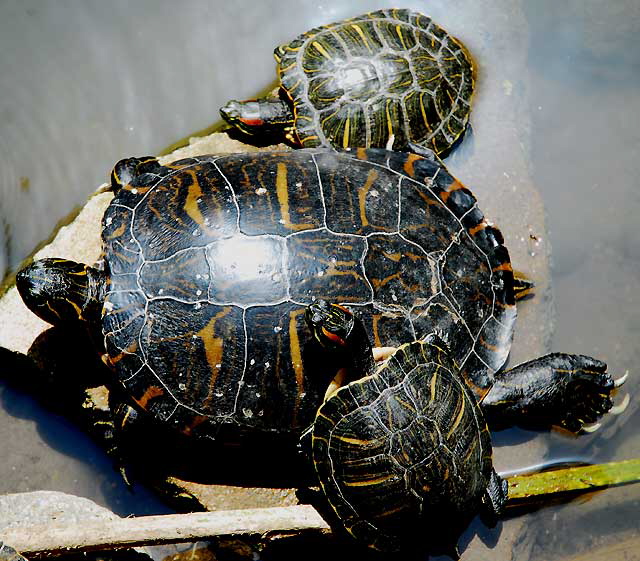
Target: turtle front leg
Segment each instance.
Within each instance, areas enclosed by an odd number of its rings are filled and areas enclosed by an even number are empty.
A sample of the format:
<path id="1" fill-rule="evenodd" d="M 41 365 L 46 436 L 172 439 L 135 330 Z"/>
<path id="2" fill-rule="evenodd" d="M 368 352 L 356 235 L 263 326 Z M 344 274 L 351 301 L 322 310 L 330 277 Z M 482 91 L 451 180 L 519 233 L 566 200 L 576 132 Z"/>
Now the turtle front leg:
<path id="1" fill-rule="evenodd" d="M 538 427 L 556 425 L 576 433 L 582 430 L 590 430 L 584 426 L 595 422 L 614 407 L 611 397 L 613 390 L 623 383 L 625 376 L 616 382 L 607 371 L 607 364 L 589 356 L 554 353 L 525 363 L 497 374 L 495 383 L 481 401 L 481 405 L 490 424 L 503 426 L 513 424 Z"/>

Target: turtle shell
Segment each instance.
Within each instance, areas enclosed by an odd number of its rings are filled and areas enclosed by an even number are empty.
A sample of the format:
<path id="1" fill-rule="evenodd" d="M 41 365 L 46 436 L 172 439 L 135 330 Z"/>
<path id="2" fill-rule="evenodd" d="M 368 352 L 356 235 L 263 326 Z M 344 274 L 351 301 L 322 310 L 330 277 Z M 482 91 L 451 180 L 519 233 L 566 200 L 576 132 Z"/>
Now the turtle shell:
<path id="1" fill-rule="evenodd" d="M 478 512 L 493 473 L 491 439 L 482 411 L 443 343 L 434 336 L 423 342 L 415 342 L 401 346 L 377 372 L 340 388 L 320 408 L 313 426 L 311 440 L 313 462 L 326 498 L 347 531 L 360 541 L 382 551 L 397 551 L 418 536 L 423 544 L 440 540 L 443 528 L 460 523 Z"/>
<path id="2" fill-rule="evenodd" d="M 247 432 L 297 435 L 312 422 L 326 390 L 332 368 L 304 322 L 304 309 L 318 297 L 347 306 L 362 319 L 376 346 L 397 345 L 436 333 L 441 334 L 476 387 L 485 389 L 508 355 L 516 313 L 510 262 L 499 231 L 486 223 L 473 195 L 439 163 L 418 156 L 374 149 L 340 153 L 322 148 L 296 151 L 200 156 L 161 166 L 154 160 L 125 160 L 116 167 L 123 185 L 104 214 L 103 231 L 105 266 L 110 279 L 103 314 L 104 344 L 120 381 L 139 406 L 186 433 L 215 437 L 223 427 L 230 435 Z"/>
<path id="3" fill-rule="evenodd" d="M 446 152 L 464 132 L 468 121 L 474 85 L 474 73 L 471 57 L 464 46 L 426 16 L 406 9 L 382 10 L 312 29 L 275 51 L 281 85 L 293 102 L 296 134 L 303 147 L 330 145 L 338 147 L 392 147 L 397 150 L 407 150 L 410 142 L 432 149 L 437 153 Z"/>

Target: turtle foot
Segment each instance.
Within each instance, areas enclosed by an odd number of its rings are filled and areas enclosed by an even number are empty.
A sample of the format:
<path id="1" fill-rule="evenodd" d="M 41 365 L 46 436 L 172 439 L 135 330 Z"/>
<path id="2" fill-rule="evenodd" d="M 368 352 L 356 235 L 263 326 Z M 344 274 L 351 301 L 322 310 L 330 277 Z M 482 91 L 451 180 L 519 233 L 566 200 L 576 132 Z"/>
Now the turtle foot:
<path id="1" fill-rule="evenodd" d="M 626 408 L 628 397 L 615 407 L 611 395 L 626 381 L 626 375 L 616 380 L 608 373 L 606 363 L 588 356 L 554 353 L 520 365 L 502 373 L 483 401 L 483 405 L 489 417 L 501 422 L 508 421 L 515 424 L 540 426 L 556 425 L 574 433 L 593 432 L 599 428 L 598 420 L 608 412 L 619 414 Z"/>

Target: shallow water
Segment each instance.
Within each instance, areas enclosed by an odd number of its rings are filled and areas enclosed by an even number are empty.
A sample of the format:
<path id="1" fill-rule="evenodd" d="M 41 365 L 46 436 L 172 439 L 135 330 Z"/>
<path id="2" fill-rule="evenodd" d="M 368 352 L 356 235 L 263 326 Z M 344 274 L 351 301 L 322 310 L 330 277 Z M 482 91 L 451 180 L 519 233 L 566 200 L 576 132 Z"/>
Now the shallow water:
<path id="1" fill-rule="evenodd" d="M 274 78 L 273 47 L 312 26 L 394 4 L 386 2 L 195 1 L 177 9 L 175 2 L 43 3 L 33 0 L 0 4 L 0 276 L 17 265 L 70 210 L 106 179 L 110 167 L 121 157 L 153 153 L 218 119 L 216 109 L 230 97 L 249 97 Z M 556 313 L 553 349 L 601 356 L 617 376 L 630 369 L 627 391 L 637 392 L 640 327 L 640 192 L 637 179 L 640 166 L 640 4 L 634 0 L 554 0 L 513 2 L 433 1 L 426 6 L 421 1 L 402 2 L 403 6 L 422 10 L 468 44 L 479 60 L 480 84 L 508 65 L 510 75 L 501 82 L 502 89 L 524 102 L 526 114 L 520 122 L 504 124 L 515 128 L 530 177 L 544 198 L 553 253 L 553 279 Z M 65 421 L 48 413 L 26 396 L 1 387 L 0 419 L 5 461 L 0 468 L 0 492 L 55 488 L 93 498 L 123 514 L 162 511 L 164 507 L 141 488 L 132 496 L 126 491 L 101 451 Z M 638 516 L 628 516 L 640 501 L 640 488 L 630 487 L 623 494 L 601 493 L 585 504 L 552 507 L 527 516 L 527 528 L 518 539 L 518 559 L 547 559 L 584 551 L 639 532 Z M 626 412 L 596 434 L 576 439 L 554 432 L 542 436 L 550 451 L 540 460 L 575 459 L 602 461 L 640 456 L 638 401 L 634 395 Z M 491 138 L 478 128 L 449 163 L 456 174 L 466 180 L 478 171 L 469 167 L 479 147 L 500 146 L 500 138 Z M 495 438 L 502 446 L 522 438 L 522 434 L 507 432 Z M 504 50 L 502 37 L 514 32 L 522 42 Z M 586 525 L 603 517 L 611 523 Z"/>

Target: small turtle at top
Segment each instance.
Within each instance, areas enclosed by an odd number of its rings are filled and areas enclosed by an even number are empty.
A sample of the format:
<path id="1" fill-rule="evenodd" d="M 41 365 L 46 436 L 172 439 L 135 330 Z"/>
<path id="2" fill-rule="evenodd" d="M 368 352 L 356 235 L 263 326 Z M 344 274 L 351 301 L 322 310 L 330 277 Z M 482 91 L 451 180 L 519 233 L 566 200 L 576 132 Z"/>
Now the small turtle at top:
<path id="1" fill-rule="evenodd" d="M 473 196 L 437 159 L 377 149 L 337 152 L 327 147 L 294 151 L 198 156 L 162 166 L 152 157 L 119 161 L 111 174 L 115 197 L 103 215 L 103 269 L 60 259 L 40 259 L 19 272 L 15 282 L 24 301 L 33 312 L 52 324 L 84 320 L 104 342 L 104 357 L 134 408 L 185 434 L 220 441 L 241 441 L 248 436 L 282 438 L 294 443 L 311 426 L 312 458 L 323 488 L 344 526 L 362 541 L 380 549 L 395 549 L 399 542 L 381 517 L 401 522 L 431 505 L 439 512 L 472 510 L 484 501 L 489 513 L 499 513 L 505 490 L 490 465 L 491 450 L 482 414 L 492 423 L 559 425 L 577 433 L 612 408 L 611 394 L 616 385 L 602 362 L 580 355 L 554 354 L 505 370 L 516 318 L 516 297 L 531 287 L 515 280 L 501 232 L 486 221 Z M 396 517 L 378 504 L 397 497 L 414 501 Z M 369 335 L 379 359 L 400 346 L 393 358 L 375 372 Z M 375 487 L 389 465 L 400 465 L 385 484 Z M 350 493 L 360 492 L 346 508 L 341 502 Z M 444 486 L 430 495 L 429 482 Z"/>
<path id="2" fill-rule="evenodd" d="M 405 9 L 388 9 L 373 12 L 309 30 L 290 42 L 275 49 L 280 88 L 279 97 L 245 101 L 229 101 L 220 111 L 224 119 L 247 134 L 278 135 L 301 147 L 333 146 L 338 148 L 357 147 L 382 147 L 402 151 L 430 149 L 444 156 L 464 133 L 468 122 L 474 86 L 474 71 L 471 57 L 463 44 L 424 15 Z"/>

